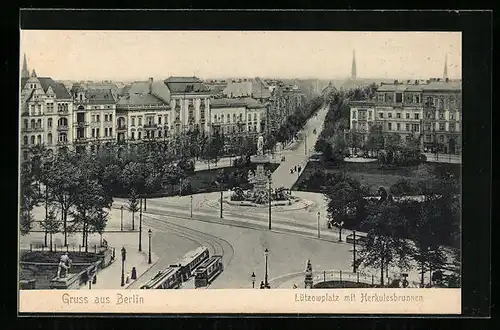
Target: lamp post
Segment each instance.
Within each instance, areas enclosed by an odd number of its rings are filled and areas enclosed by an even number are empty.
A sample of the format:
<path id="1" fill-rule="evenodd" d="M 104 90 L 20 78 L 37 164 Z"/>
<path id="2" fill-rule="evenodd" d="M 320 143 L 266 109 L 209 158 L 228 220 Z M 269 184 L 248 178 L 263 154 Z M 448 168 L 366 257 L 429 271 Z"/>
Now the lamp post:
<path id="1" fill-rule="evenodd" d="M 193 197 L 191 194 L 190 199 L 190 216 L 192 219 L 193 215 Z"/>
<path id="2" fill-rule="evenodd" d="M 266 248 L 264 252 L 265 256 L 265 287 L 267 288 L 269 287 L 268 280 L 268 256 L 269 252 L 267 248 Z"/>
<path id="3" fill-rule="evenodd" d="M 121 218 L 120 224 L 120 228 L 122 232 L 123 230 L 123 211 L 124 207 L 123 204 L 120 208 L 121 214 L 120 220 Z"/>
<path id="4" fill-rule="evenodd" d="M 342 220 L 339 224 L 339 242 L 342 242 L 342 228 L 344 223 Z"/>
<path id="5" fill-rule="evenodd" d="M 269 188 L 268 199 L 268 225 L 270 231 L 271 229 L 271 193 L 272 185 L 271 174 L 269 171 L 268 176 L 268 184 Z"/>
<path id="6" fill-rule="evenodd" d="M 252 288 L 256 288 L 255 287 L 256 276 L 254 272 L 252 272 L 251 278 L 252 284 Z"/>
<path id="7" fill-rule="evenodd" d="M 140 215 L 139 232 L 139 244 L 138 249 L 140 253 L 142 250 L 142 203 L 143 205 L 142 201 L 143 201 L 141 197 L 140 202 Z"/>
<path id="8" fill-rule="evenodd" d="M 148 264 L 151 264 L 152 263 L 151 256 L 151 246 L 152 230 L 150 229 L 148 230 L 149 244 L 148 260 Z"/>
<path id="9" fill-rule="evenodd" d="M 126 250 L 123 246 L 121 250 L 122 257 L 122 261 L 121 278 L 121 286 L 123 287 L 125 285 L 124 270 L 124 266 L 126 258 Z"/>
<path id="10" fill-rule="evenodd" d="M 318 210 L 317 215 L 317 226 L 318 238 L 320 238 L 320 213 Z"/>
<path id="11" fill-rule="evenodd" d="M 356 232 L 357 231 L 353 230 L 353 273 L 356 273 Z"/>

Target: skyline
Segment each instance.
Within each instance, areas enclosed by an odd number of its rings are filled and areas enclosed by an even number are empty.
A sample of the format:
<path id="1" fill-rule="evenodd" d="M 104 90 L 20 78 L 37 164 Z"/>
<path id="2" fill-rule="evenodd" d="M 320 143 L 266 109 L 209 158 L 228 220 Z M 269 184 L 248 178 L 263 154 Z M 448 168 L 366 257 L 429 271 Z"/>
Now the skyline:
<path id="1" fill-rule="evenodd" d="M 447 58 L 447 74 L 450 79 L 461 79 L 461 32 L 394 32 L 254 31 L 89 31 L 21 30 L 20 55 L 20 71 L 25 53 L 30 73 L 34 68 L 38 76 L 48 76 L 58 80 L 112 80 L 116 81 L 145 80 L 149 77 L 164 79 L 170 76 L 195 76 L 205 79 L 237 77 L 344 79 L 350 77 L 353 51 L 356 55 L 357 79 L 427 79 L 431 77 L 442 77 Z"/>

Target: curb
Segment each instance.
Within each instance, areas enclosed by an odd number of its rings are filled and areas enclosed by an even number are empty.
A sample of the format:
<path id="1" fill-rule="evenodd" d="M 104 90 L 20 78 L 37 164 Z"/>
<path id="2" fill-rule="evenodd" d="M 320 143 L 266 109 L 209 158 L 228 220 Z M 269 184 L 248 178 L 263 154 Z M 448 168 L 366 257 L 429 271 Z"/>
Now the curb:
<path id="1" fill-rule="evenodd" d="M 124 289 L 128 289 L 131 285 L 136 283 L 142 277 L 159 261 L 159 259 L 156 255 L 152 253 L 152 257 L 154 255 L 156 259 L 155 261 L 148 265 L 148 266 L 141 275 L 138 276 L 137 279 L 132 282 L 131 282 L 127 285 L 126 285 Z"/>

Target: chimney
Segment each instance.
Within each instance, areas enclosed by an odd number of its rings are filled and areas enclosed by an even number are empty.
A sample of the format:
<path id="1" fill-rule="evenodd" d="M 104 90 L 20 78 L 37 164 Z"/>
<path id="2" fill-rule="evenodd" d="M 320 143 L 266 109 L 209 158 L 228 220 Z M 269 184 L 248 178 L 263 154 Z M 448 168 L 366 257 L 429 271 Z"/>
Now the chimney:
<path id="1" fill-rule="evenodd" d="M 152 89 L 153 79 L 151 76 L 148 81 L 149 83 L 149 94 L 153 93 L 152 92 Z"/>

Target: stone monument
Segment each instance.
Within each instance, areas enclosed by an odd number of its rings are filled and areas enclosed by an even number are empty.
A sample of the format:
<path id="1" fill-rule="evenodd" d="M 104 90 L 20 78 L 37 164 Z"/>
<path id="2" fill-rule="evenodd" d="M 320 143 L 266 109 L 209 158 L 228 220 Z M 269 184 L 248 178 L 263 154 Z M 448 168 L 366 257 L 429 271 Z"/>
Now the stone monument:
<path id="1" fill-rule="evenodd" d="M 305 279 L 304 284 L 305 282 L 305 288 L 313 288 L 313 271 L 312 267 L 311 262 L 312 261 L 308 260 L 306 265 L 305 274 Z"/>
<path id="2" fill-rule="evenodd" d="M 253 193 L 256 194 L 263 192 L 267 193 L 268 174 L 264 170 L 264 164 L 270 163 L 270 159 L 269 156 L 265 155 L 263 150 L 264 146 L 264 138 L 259 135 L 257 143 L 257 155 L 251 156 L 250 160 L 252 164 L 257 164 L 255 174 L 249 175 L 249 182 L 253 184 Z"/>

